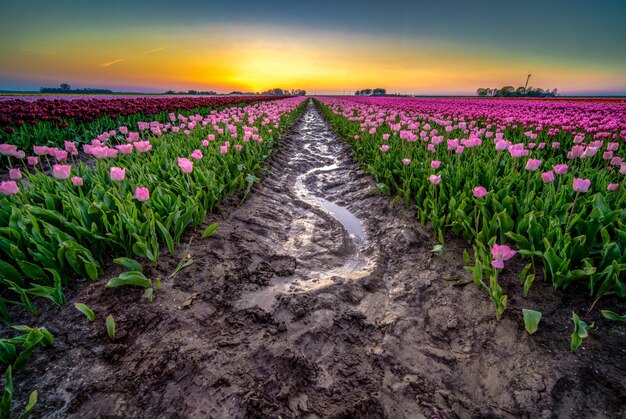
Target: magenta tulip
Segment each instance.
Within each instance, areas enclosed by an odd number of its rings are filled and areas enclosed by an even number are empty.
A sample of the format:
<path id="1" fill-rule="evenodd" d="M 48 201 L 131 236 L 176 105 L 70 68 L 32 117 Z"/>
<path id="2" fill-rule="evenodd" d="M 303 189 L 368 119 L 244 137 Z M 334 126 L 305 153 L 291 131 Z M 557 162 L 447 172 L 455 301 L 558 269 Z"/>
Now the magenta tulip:
<path id="1" fill-rule="evenodd" d="M 491 263 L 492 266 L 498 269 L 504 269 L 504 261 L 507 261 L 514 257 L 517 252 L 505 245 L 494 244 L 494 245 L 491 251 L 492 256 L 493 260 Z"/>

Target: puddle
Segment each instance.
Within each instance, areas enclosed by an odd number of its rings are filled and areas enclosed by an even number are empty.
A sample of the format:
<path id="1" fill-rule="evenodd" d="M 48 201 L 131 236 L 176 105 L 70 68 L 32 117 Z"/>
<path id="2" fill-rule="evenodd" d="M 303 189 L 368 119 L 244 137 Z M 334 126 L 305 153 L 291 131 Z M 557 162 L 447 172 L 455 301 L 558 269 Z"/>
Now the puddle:
<path id="1" fill-rule="evenodd" d="M 365 242 L 365 233 L 359 219 L 351 212 L 346 208 L 325 199 L 317 196 L 310 192 L 304 183 L 305 179 L 318 172 L 329 172 L 338 169 L 338 163 L 314 168 L 303 174 L 298 177 L 295 183 L 294 188 L 300 199 L 312 205 L 319 207 L 327 212 L 340 222 L 345 229 L 352 237 L 357 239 L 357 244 Z"/>
<path id="2" fill-rule="evenodd" d="M 299 152 L 291 158 L 285 170 L 287 177 L 289 171 L 299 171 L 305 163 L 309 170 L 297 175 L 293 184 L 286 193 L 295 201 L 301 201 L 320 209 L 338 221 L 340 225 L 332 227 L 335 232 L 324 237 L 336 246 L 337 236 L 344 237 L 351 243 L 340 252 L 324 243 L 320 244 L 313 239 L 315 229 L 319 228 L 320 216 L 314 212 L 308 210 L 303 214 L 294 213 L 288 231 L 289 239 L 280 245 L 285 252 L 294 257 L 298 261 L 295 273 L 288 277 L 274 277 L 267 286 L 243 293 L 237 304 L 241 309 L 256 306 L 269 312 L 275 303 L 277 295 L 310 292 L 348 280 L 354 280 L 365 277 L 375 269 L 375 263 L 362 253 L 367 238 L 360 219 L 348 209 L 315 194 L 314 190 L 326 182 L 334 182 L 346 176 L 344 171 L 333 173 L 343 168 L 339 157 L 332 149 L 332 144 L 336 140 L 326 123 L 311 106 L 302 119 L 298 140 L 302 144 Z"/>
<path id="3" fill-rule="evenodd" d="M 270 284 L 255 291 L 246 292 L 242 293 L 241 299 L 237 305 L 240 308 L 248 308 L 256 306 L 270 312 L 279 294 L 294 294 L 315 291 L 348 280 L 355 280 L 366 277 L 374 270 L 374 264 L 365 258 L 359 257 L 347 261 L 344 265 L 337 268 L 321 271 L 312 271 L 307 278 L 302 278 L 299 274 L 287 277 L 277 277 L 273 278 Z"/>

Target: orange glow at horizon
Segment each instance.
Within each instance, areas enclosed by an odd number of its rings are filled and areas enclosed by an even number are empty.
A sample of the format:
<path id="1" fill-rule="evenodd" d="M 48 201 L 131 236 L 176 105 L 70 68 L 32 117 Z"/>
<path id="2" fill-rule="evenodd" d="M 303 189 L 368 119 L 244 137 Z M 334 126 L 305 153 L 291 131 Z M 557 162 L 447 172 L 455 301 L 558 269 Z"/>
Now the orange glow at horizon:
<path id="1" fill-rule="evenodd" d="M 256 92 L 276 87 L 305 89 L 310 93 L 351 93 L 357 89 L 382 87 L 392 92 L 434 94 L 459 93 L 472 94 L 476 88 L 523 84 L 528 69 L 533 68 L 532 85 L 544 88 L 557 88 L 561 91 L 581 89 L 591 85 L 598 90 L 626 83 L 625 70 L 617 68 L 594 68 L 593 64 L 553 62 L 547 57 L 518 57 L 508 52 L 483 50 L 470 45 L 447 44 L 438 40 L 398 40 L 337 33 L 320 34 L 290 30 L 273 30 L 265 28 L 212 26 L 204 28 L 136 29 L 123 34 L 66 33 L 56 37 L 22 39 L 20 45 L 0 45 L 0 78 L 27 81 L 40 81 L 49 85 L 61 82 L 90 87 L 115 87 L 128 90 L 215 90 L 221 92 L 236 90 Z"/>

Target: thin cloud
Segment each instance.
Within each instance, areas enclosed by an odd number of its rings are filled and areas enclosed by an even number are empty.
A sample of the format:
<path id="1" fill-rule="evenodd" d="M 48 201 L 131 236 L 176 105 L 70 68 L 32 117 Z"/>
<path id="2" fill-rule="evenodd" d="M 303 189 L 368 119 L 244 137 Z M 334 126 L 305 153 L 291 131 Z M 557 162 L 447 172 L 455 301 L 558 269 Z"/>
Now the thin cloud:
<path id="1" fill-rule="evenodd" d="M 57 53 L 53 51 L 40 50 L 34 49 L 24 48 L 20 47 L 10 46 L 3 45 L 2 47 L 27 52 L 49 55 L 56 55 Z"/>
<path id="2" fill-rule="evenodd" d="M 141 55 L 145 55 L 160 51 L 165 49 L 165 47 L 162 47 L 158 48 L 142 52 Z"/>
<path id="3" fill-rule="evenodd" d="M 127 60 L 127 58 L 122 58 L 120 59 L 116 59 L 102 64 L 98 67 L 103 68 L 108 67 L 113 65 Z"/>

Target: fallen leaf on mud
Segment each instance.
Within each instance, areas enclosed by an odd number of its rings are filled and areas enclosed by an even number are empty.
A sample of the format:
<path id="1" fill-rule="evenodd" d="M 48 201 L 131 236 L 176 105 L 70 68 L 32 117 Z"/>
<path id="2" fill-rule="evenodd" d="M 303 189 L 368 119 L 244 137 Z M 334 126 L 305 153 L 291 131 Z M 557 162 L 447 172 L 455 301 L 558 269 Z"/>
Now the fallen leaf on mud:
<path id="1" fill-rule="evenodd" d="M 183 269 L 189 266 L 194 262 L 190 253 L 189 253 L 184 257 L 183 257 L 173 272 L 169 277 L 170 279 L 172 278 Z"/>
<path id="2" fill-rule="evenodd" d="M 454 281 L 452 285 L 455 286 L 464 286 L 469 284 L 473 282 L 472 280 L 466 280 L 455 277 L 444 277 L 446 278 L 442 278 L 446 281 Z"/>
<path id="3" fill-rule="evenodd" d="M 451 285 L 456 286 L 464 286 L 474 282 L 471 280 L 464 280 L 460 279 L 458 280 Z"/>
<path id="4" fill-rule="evenodd" d="M 199 295 L 199 293 L 194 293 L 188 297 L 181 305 L 179 308 L 180 310 L 185 309 L 191 307 L 191 306 L 193 303 L 194 299 L 196 299 Z"/>

